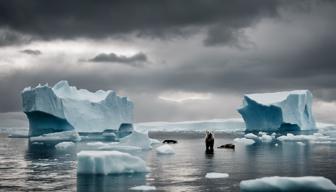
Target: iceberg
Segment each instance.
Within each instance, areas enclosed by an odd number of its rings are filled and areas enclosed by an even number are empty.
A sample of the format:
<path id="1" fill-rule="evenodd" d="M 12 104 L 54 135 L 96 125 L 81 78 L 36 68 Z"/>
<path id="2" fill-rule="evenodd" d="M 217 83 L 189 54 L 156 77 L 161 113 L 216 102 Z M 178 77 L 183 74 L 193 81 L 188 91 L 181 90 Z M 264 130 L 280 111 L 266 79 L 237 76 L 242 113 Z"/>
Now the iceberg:
<path id="1" fill-rule="evenodd" d="M 116 151 L 82 151 L 77 154 L 78 161 L 77 170 L 77 174 L 101 174 L 105 175 L 110 174 L 133 173 L 149 172 L 149 168 L 146 165 L 145 161 L 140 158 L 136 156 L 131 155 L 127 153 Z"/>
<path id="2" fill-rule="evenodd" d="M 309 191 L 313 192 L 324 191 L 336 191 L 336 186 L 333 182 L 328 179 L 324 177 L 315 176 L 295 177 L 281 177 L 275 176 L 273 177 L 266 177 L 257 179 L 245 180 L 240 182 L 240 192 L 258 192 L 281 191 L 304 191 L 309 192 Z"/>
<path id="3" fill-rule="evenodd" d="M 312 93 L 308 90 L 298 90 L 294 91 L 270 93 L 250 94 L 246 94 L 244 97 L 243 105 L 238 111 L 244 119 L 246 126 L 246 131 L 291 131 L 308 130 L 312 130 L 316 129 L 316 124 L 312 112 Z"/>
<path id="4" fill-rule="evenodd" d="M 23 111 L 27 115 L 29 122 L 29 136 L 37 136 L 49 133 L 74 130 L 78 132 L 92 133 L 101 132 L 105 130 L 114 130 L 118 131 L 121 127 L 121 135 L 124 136 L 131 130 L 130 124 L 133 124 L 133 103 L 125 97 L 118 97 L 114 91 L 104 91 L 100 90 L 93 92 L 83 89 L 77 89 L 76 87 L 70 86 L 67 81 L 60 81 L 52 87 L 45 85 L 39 85 L 35 88 L 27 87 L 22 92 Z"/>

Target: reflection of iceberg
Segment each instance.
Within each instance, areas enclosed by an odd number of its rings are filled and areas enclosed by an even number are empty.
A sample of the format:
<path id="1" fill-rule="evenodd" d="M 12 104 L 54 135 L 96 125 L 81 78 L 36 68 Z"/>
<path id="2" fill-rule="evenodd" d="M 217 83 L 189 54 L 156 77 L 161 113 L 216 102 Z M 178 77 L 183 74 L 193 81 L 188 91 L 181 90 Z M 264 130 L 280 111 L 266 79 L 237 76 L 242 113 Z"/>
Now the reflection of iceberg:
<path id="1" fill-rule="evenodd" d="M 315 122 L 314 118 L 312 114 L 312 95 L 310 91 L 306 90 L 299 90 L 297 91 L 282 92 L 272 93 L 252 94 L 248 94 L 244 96 L 244 102 L 243 107 L 238 110 L 242 116 L 245 122 L 247 131 L 257 131 L 261 130 L 266 131 L 287 131 L 308 130 L 312 130 L 316 128 Z"/>
<path id="2" fill-rule="evenodd" d="M 60 81 L 52 88 L 46 85 L 42 86 L 40 85 L 34 88 L 25 88 L 22 93 L 23 105 L 23 110 L 26 114 L 29 120 L 29 124 L 30 128 L 29 133 L 30 136 L 37 136 L 48 133 L 73 130 L 80 132 L 102 132 L 107 129 L 118 130 L 123 123 L 132 124 L 133 122 L 133 103 L 125 97 L 119 97 L 112 91 L 104 91 L 100 90 L 93 93 L 83 89 L 78 89 L 69 85 L 67 81 Z"/>

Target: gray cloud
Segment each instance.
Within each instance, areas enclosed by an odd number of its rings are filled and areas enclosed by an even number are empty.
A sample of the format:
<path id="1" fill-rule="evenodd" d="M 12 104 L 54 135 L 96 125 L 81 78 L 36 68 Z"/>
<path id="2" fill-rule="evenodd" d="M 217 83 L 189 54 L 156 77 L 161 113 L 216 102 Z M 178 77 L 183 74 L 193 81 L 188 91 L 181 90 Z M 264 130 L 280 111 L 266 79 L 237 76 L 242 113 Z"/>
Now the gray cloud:
<path id="1" fill-rule="evenodd" d="M 39 50 L 27 49 L 20 51 L 21 52 L 26 54 L 38 56 L 39 55 L 43 53 Z"/>
<path id="2" fill-rule="evenodd" d="M 3 26 L 4 27 L 0 28 L 0 46 L 17 45 L 30 43 L 33 39 L 31 36 L 23 34 L 19 32 L 15 31 Z M 0 25 L 1 27 L 1 23 Z"/>
<path id="3" fill-rule="evenodd" d="M 228 41 L 230 45 L 237 39 L 240 34 L 239 29 L 250 26 L 260 19 L 266 17 L 273 17 L 277 15 L 277 11 L 280 1 L 259 0 L 253 1 L 237 0 L 233 2 L 218 0 L 209 1 L 197 0 L 165 0 L 161 1 L 151 0 L 142 0 L 134 1 L 130 0 L 116 1 L 100 0 L 102 1 L 76 0 L 72 1 L 62 0 L 56 2 L 47 0 L 38 0 L 33 2 L 16 0 L 0 1 L 0 27 L 8 27 L 14 30 L 41 38 L 45 40 L 61 38 L 68 39 L 83 37 L 92 38 L 100 38 L 121 36 L 125 34 L 134 33 L 139 36 L 143 37 L 160 38 L 170 38 L 176 36 L 182 36 L 186 37 L 185 33 L 192 34 L 198 31 L 202 28 L 209 30 L 208 37 L 206 41 L 206 45 L 219 44 L 224 44 Z M 217 34 L 216 31 L 225 32 L 225 35 Z"/>
<path id="4" fill-rule="evenodd" d="M 6 74 L 0 75 L 0 88 L 2 95 L 0 102 L 0 111 L 13 111 L 21 109 L 20 98 L 20 91 L 23 87 L 47 82 L 53 84 L 62 79 L 67 79 L 71 84 L 94 91 L 98 89 L 114 89 L 136 101 L 136 117 L 138 121 L 198 119 L 215 118 L 237 116 L 236 110 L 244 93 L 263 92 L 298 89 L 310 89 L 317 100 L 328 102 L 336 102 L 336 56 L 332 51 L 336 49 L 335 32 L 336 4 L 332 1 L 300 1 L 299 6 L 279 7 L 271 6 L 275 1 L 267 1 L 272 3 L 260 5 L 261 9 L 252 7 L 251 12 L 255 14 L 259 10 L 265 10 L 268 5 L 277 17 L 271 14 L 258 13 L 256 18 L 246 7 L 246 13 L 242 14 L 242 10 L 238 11 L 236 4 L 231 6 L 234 13 L 230 13 L 230 8 L 220 7 L 225 13 L 216 11 L 219 5 L 203 2 L 205 10 L 210 11 L 205 18 L 197 17 L 195 13 L 203 14 L 202 10 L 191 7 L 188 13 L 196 19 L 175 15 L 175 19 L 156 17 L 158 21 L 153 21 L 152 13 L 148 13 L 148 19 L 143 18 L 147 15 L 139 11 L 139 18 L 133 18 L 138 22 L 144 20 L 154 22 L 153 26 L 149 26 L 151 22 L 139 23 L 126 19 L 121 28 L 114 31 L 107 26 L 108 33 L 99 32 L 93 33 L 96 29 L 68 34 L 57 30 L 54 34 L 42 31 L 39 36 L 48 39 L 57 37 L 64 38 L 86 37 L 95 38 L 127 32 L 136 32 L 140 36 L 138 41 L 133 39 L 129 41 L 130 47 L 145 51 L 150 57 L 152 66 L 144 68 L 129 67 L 122 65 L 99 65 L 95 62 L 75 62 L 76 56 L 61 53 L 56 57 L 44 53 L 42 57 L 34 57 L 31 66 L 11 70 Z M 158 100 L 157 96 L 164 91 L 177 91 L 211 93 L 216 96 L 210 100 L 189 102 L 183 104 L 169 103 Z M 95 57 L 99 62 L 106 61 L 117 62 L 127 64 L 140 60 L 134 56 L 128 57 L 115 55 L 116 54 L 100 54 Z M 182 36 L 188 33 L 187 38 L 177 39 L 148 39 L 147 36 L 160 37 L 173 34 Z M 28 27 L 22 29 L 25 33 L 38 34 L 35 30 Z M 177 10 L 171 11 L 177 15 L 179 6 L 175 5 Z M 249 32 L 244 32 L 245 28 L 250 26 Z M 80 21 L 76 17 L 71 21 L 76 22 Z M 14 65 L 14 58 L 8 58 Z M 177 2 L 172 1 L 168 8 Z M 105 44 L 100 50 L 107 49 Z M 141 60 L 147 62 L 147 56 Z M 210 46 L 202 46 L 203 39 L 205 44 Z M 332 119 L 335 117 L 328 117 L 324 119 Z M 282 5 L 288 1 L 281 1 Z M 189 1 L 179 1 L 183 3 Z M 190 30 L 195 32 L 186 32 Z M 226 14 L 227 18 L 222 15 Z"/>
<path id="5" fill-rule="evenodd" d="M 88 60 L 88 61 L 95 62 L 108 62 L 117 63 L 121 63 L 136 67 L 139 67 L 144 65 L 144 63 L 148 62 L 147 57 L 144 53 L 139 52 L 139 53 L 136 54 L 128 57 L 129 56 L 118 55 L 114 53 L 108 53 L 110 54 L 103 53 L 99 54 L 93 58 Z"/>

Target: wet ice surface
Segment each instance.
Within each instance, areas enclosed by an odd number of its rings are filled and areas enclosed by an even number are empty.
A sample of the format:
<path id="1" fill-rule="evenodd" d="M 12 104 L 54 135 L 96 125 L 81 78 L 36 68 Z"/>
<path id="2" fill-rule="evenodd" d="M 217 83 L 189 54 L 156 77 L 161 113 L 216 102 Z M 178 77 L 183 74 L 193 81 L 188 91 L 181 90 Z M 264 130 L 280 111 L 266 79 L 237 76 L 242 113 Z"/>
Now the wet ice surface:
<path id="1" fill-rule="evenodd" d="M 77 165 L 76 158 L 76 152 L 82 149 L 91 149 L 86 143 L 78 143 L 74 151 L 61 151 L 36 145 L 29 147 L 27 139 L 21 138 L 9 138 L 5 135 L 0 135 L 0 190 L 7 191 L 127 191 L 132 187 L 144 185 L 155 186 L 158 191 L 239 191 L 239 184 L 241 180 L 251 179 L 268 176 L 306 176 L 310 175 L 327 177 L 336 183 L 336 168 L 333 163 L 336 155 L 336 144 L 332 143 L 326 144 L 313 144 L 307 143 L 303 147 L 295 142 L 283 142 L 257 143 L 250 145 L 236 144 L 236 149 L 215 149 L 214 155 L 208 155 L 204 153 L 203 133 L 150 133 L 151 137 L 161 140 L 166 139 L 178 139 L 178 144 L 172 145 L 175 151 L 175 155 L 164 156 L 156 154 L 155 146 L 153 150 L 141 152 L 136 151 L 131 153 L 144 159 L 152 171 L 147 174 L 134 174 L 112 175 L 105 176 L 101 175 L 77 175 L 76 170 Z M 244 135 L 215 134 L 215 146 L 232 143 L 234 138 Z M 204 176 L 209 172 L 228 173 L 230 177 L 223 179 L 208 179 Z"/>

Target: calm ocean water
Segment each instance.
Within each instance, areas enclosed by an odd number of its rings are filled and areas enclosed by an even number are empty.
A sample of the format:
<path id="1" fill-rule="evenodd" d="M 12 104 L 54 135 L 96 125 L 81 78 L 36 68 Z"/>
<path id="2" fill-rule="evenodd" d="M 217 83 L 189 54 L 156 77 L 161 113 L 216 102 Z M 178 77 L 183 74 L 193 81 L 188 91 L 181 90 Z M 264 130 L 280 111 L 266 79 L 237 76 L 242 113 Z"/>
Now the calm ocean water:
<path id="1" fill-rule="evenodd" d="M 151 133 L 150 137 L 158 139 L 178 139 L 178 144 L 172 145 L 176 151 L 176 155 L 161 156 L 157 155 L 154 150 L 146 151 L 134 154 L 145 159 L 152 172 L 146 174 L 135 174 L 99 176 L 77 175 L 76 170 L 76 152 L 87 149 L 86 142 L 80 142 L 73 151 L 57 151 L 52 147 L 47 148 L 39 145 L 29 146 L 26 138 L 9 138 L 4 134 L 0 134 L 0 191 L 128 191 L 130 187 L 141 185 L 151 185 L 156 187 L 158 191 L 239 191 L 239 181 L 267 176 L 305 176 L 309 175 L 326 177 L 336 183 L 336 168 L 335 164 L 336 150 L 336 144 L 307 144 L 303 147 L 295 142 L 285 142 L 275 147 L 275 143 L 258 143 L 251 146 L 238 145 L 234 151 L 229 149 L 216 149 L 214 155 L 208 155 L 204 153 L 203 133 Z M 231 141 L 239 135 L 225 134 L 216 134 L 215 146 L 233 142 Z M 204 177 L 207 172 L 218 172 L 229 173 L 230 177 L 223 179 L 208 179 Z"/>

